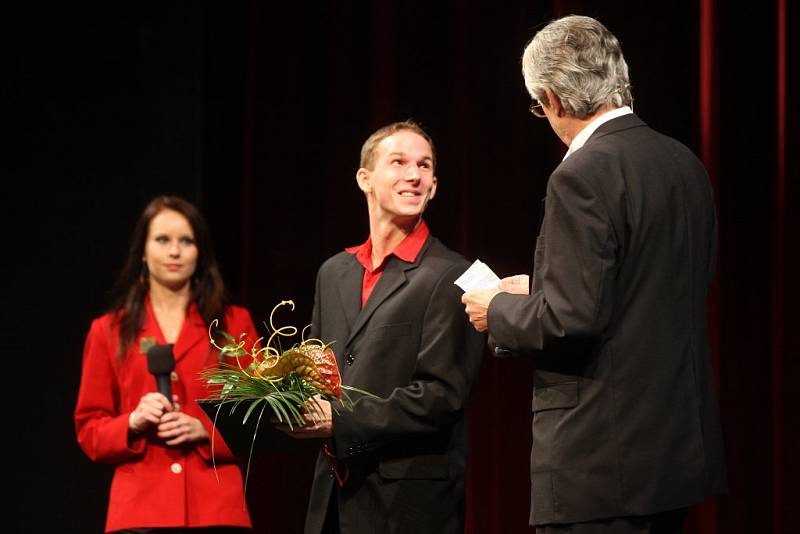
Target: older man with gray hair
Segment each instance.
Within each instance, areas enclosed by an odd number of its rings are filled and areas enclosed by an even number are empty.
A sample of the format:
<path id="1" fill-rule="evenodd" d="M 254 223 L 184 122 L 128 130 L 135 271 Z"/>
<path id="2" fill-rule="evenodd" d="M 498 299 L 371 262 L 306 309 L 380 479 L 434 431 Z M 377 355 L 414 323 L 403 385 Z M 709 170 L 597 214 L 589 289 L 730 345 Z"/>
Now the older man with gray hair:
<path id="1" fill-rule="evenodd" d="M 470 291 L 461 298 L 476 330 L 487 331 L 496 356 L 524 355 L 534 361 L 531 522 L 539 533 L 680 533 L 689 506 L 726 489 L 725 463 L 705 316 L 707 291 L 714 272 L 716 233 L 713 191 L 702 163 L 684 145 L 651 129 L 633 113 L 628 69 L 618 41 L 601 23 L 589 17 L 569 16 L 549 23 L 528 43 L 522 59 L 525 84 L 533 100 L 532 114 L 546 119 L 569 150 L 548 181 L 543 220 L 538 236 L 532 278 L 522 275 L 504 279 L 498 289 Z"/>

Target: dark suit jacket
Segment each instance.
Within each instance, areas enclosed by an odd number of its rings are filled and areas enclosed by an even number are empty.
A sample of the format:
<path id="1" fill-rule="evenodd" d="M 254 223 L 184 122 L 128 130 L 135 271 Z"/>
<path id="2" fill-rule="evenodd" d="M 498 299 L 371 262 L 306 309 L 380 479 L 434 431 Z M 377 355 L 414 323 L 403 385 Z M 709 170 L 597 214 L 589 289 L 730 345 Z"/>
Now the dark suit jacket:
<path id="1" fill-rule="evenodd" d="M 311 336 L 333 344 L 344 384 L 366 389 L 380 398 L 360 397 L 352 413 L 334 414 L 332 446 L 338 458 L 341 471 L 350 470 L 347 481 L 341 489 L 331 476 L 329 461 L 321 454 L 318 458 L 308 511 L 305 533 L 320 533 L 332 490 L 337 492 L 341 533 L 454 533 L 464 531 L 464 482 L 467 440 L 465 414 L 470 389 L 480 367 L 485 339 L 469 325 L 460 301 L 461 290 L 452 282 L 469 267 L 467 261 L 430 236 L 413 264 L 392 256 L 363 310 L 360 303 L 363 268 L 352 254 L 343 252 L 327 260 L 318 272 Z"/>
<path id="2" fill-rule="evenodd" d="M 706 326 L 706 295 L 714 269 L 716 234 L 713 193 L 702 163 L 683 145 L 650 129 L 633 114 L 605 122 L 583 146 L 558 166 L 549 179 L 543 224 L 537 241 L 530 297 L 500 293 L 492 301 L 488 311 L 489 334 L 496 352 L 533 356 L 534 364 L 531 524 L 570 523 L 608 517 L 642 515 L 687 506 L 726 489 L 724 457 Z"/>

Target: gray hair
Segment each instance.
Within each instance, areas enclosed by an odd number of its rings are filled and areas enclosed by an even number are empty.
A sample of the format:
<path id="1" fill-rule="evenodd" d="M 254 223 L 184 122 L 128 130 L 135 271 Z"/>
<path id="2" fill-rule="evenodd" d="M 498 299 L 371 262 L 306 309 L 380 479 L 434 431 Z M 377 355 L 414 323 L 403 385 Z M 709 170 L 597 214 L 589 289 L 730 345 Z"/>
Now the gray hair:
<path id="1" fill-rule="evenodd" d="M 551 22 L 536 34 L 526 47 L 522 59 L 522 69 L 526 87 L 531 96 L 549 106 L 544 89 L 549 88 L 560 100 L 567 113 L 581 120 L 595 113 L 600 108 L 610 104 L 616 107 L 632 104 L 628 70 L 619 42 L 601 23 L 590 17 L 572 15 Z"/>

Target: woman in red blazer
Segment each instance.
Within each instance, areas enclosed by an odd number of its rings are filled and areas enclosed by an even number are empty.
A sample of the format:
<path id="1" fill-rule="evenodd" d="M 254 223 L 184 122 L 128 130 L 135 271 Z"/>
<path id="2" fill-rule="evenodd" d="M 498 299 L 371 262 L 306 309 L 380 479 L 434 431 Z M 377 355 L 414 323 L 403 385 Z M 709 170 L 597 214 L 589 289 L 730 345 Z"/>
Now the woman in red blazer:
<path id="1" fill-rule="evenodd" d="M 75 412 L 75 422 L 79 445 L 92 460 L 115 464 L 105 532 L 149 533 L 168 528 L 205 532 L 239 532 L 252 526 L 245 503 L 240 469 L 219 433 L 212 433 L 212 423 L 195 401 L 210 394 L 197 374 L 204 368 L 218 363 L 219 354 L 209 343 L 207 326 L 215 319 L 221 319 L 220 328 L 237 335 L 244 332 L 251 343 L 258 337 L 247 310 L 227 304 L 225 289 L 211 247 L 205 223 L 196 207 L 177 197 L 158 197 L 145 208 L 135 228 L 128 258 L 119 279 L 117 298 L 109 313 L 93 321 L 85 344 L 81 384 Z M 148 372 L 146 354 L 150 345 L 172 343 L 176 369 L 171 375 L 173 400 L 157 392 L 154 377 Z"/>

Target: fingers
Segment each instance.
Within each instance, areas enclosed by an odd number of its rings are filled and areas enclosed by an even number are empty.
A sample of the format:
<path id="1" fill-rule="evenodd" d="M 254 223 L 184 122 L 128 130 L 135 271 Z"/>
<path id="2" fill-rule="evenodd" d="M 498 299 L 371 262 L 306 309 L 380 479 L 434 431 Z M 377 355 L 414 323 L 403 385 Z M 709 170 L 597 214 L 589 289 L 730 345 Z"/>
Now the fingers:
<path id="1" fill-rule="evenodd" d="M 160 421 L 159 419 L 160 426 L 164 424 L 171 423 L 175 424 L 181 420 L 186 415 L 181 412 L 167 412 L 161 416 Z"/>
<path id="2" fill-rule="evenodd" d="M 157 424 L 160 420 L 162 412 L 160 408 L 156 408 L 147 406 L 145 406 L 140 409 L 137 409 L 137 423 L 144 422 L 148 424 Z"/>
<path id="3" fill-rule="evenodd" d="M 529 294 L 529 275 L 515 275 L 504 278 L 500 281 L 498 288 L 502 291 L 514 294 Z"/>
<path id="4" fill-rule="evenodd" d="M 291 420 L 291 428 L 286 419 L 282 420 L 273 415 L 270 419 L 271 424 L 277 429 L 288 432 L 293 432 L 302 429 L 318 426 L 323 420 L 318 416 L 307 413 L 303 414 L 303 421 L 299 423 L 293 418 Z"/>
<path id="5" fill-rule="evenodd" d="M 291 421 L 291 427 L 288 422 L 282 422 L 274 416 L 270 419 L 274 427 L 292 437 L 300 439 L 325 438 L 332 436 L 332 424 L 330 403 L 320 398 L 316 398 L 307 403 L 307 411 L 303 415 L 303 423 L 298 425 L 296 421 Z"/>
<path id="6" fill-rule="evenodd" d="M 486 311 L 485 309 L 478 309 L 470 308 L 470 306 L 466 306 L 466 311 L 469 321 L 478 332 L 485 332 L 488 328 L 488 321 Z"/>
<path id="7" fill-rule="evenodd" d="M 148 426 L 158 424 L 163 414 L 171 410 L 172 406 L 164 395 L 156 392 L 150 392 L 140 398 L 140 400 L 130 417 L 130 425 L 133 430 L 139 431 L 143 430 Z"/>
<path id="8" fill-rule="evenodd" d="M 302 426 L 293 425 L 294 428 L 289 427 L 289 424 L 281 423 L 274 426 L 275 428 L 294 438 L 301 439 L 326 438 L 332 436 L 332 429 L 331 425 L 319 424 L 320 423 Z"/>
<path id="9" fill-rule="evenodd" d="M 323 399 L 320 395 L 316 395 L 309 400 L 306 404 L 306 411 L 305 416 L 307 421 L 310 421 L 315 423 L 320 422 L 331 422 L 332 414 L 330 402 Z"/>
<path id="10" fill-rule="evenodd" d="M 484 319 L 474 319 L 470 318 L 470 323 L 474 326 L 475 330 L 482 333 L 488 331 L 488 322 Z"/>
<path id="11" fill-rule="evenodd" d="M 477 331 L 482 332 L 487 329 L 487 308 L 483 306 L 475 304 L 468 299 L 465 303 L 465 311 L 468 316 L 469 321 Z M 462 301 L 465 299 L 462 296 Z"/>
<path id="12" fill-rule="evenodd" d="M 166 414 L 162 417 L 158 426 L 157 433 L 158 437 L 162 439 L 173 439 L 187 432 L 188 430 L 188 422 L 184 414 L 175 412 L 171 412 Z"/>
<path id="13" fill-rule="evenodd" d="M 140 409 L 149 413 L 153 413 L 162 414 L 172 410 L 172 405 L 163 394 L 156 392 L 151 392 L 141 397 L 137 410 Z"/>
<path id="14" fill-rule="evenodd" d="M 485 332 L 488 328 L 488 318 L 487 320 L 488 307 L 491 301 L 500 291 L 498 290 L 476 290 L 478 291 L 467 292 L 463 294 L 461 299 L 470 322 L 478 332 Z"/>
<path id="15" fill-rule="evenodd" d="M 159 425 L 157 435 L 160 438 L 166 440 L 166 444 L 172 446 L 201 440 L 208 437 L 207 432 L 201 422 L 197 419 L 180 412 L 170 412 L 163 416 Z"/>
<path id="16" fill-rule="evenodd" d="M 160 407 L 164 412 L 172 410 L 172 405 L 170 401 L 162 394 L 158 392 L 150 392 L 143 396 L 139 404 L 146 403 L 155 407 Z"/>

